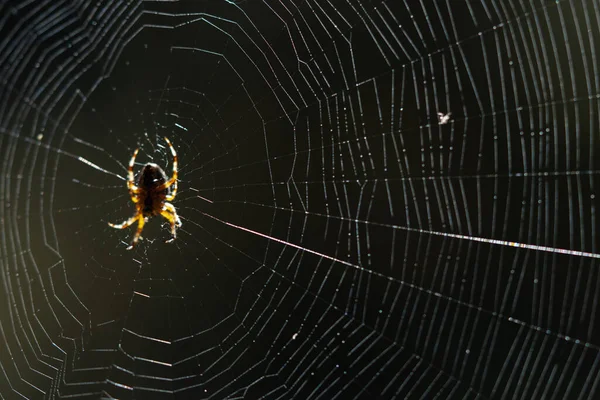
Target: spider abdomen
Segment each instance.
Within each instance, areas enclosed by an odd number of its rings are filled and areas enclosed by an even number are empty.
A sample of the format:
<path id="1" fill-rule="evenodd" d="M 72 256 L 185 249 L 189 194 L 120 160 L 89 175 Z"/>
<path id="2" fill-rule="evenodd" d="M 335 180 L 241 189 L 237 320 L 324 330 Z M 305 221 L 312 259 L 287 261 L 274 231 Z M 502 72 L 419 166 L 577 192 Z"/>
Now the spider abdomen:
<path id="1" fill-rule="evenodd" d="M 162 209 L 167 195 L 169 194 L 169 188 L 158 190 L 156 190 L 168 180 L 166 174 L 162 168 L 156 164 L 152 163 L 147 163 L 140 173 L 138 181 L 138 187 L 140 190 L 139 197 L 140 195 L 139 201 L 143 206 L 142 213 L 146 216 L 158 215 Z"/>

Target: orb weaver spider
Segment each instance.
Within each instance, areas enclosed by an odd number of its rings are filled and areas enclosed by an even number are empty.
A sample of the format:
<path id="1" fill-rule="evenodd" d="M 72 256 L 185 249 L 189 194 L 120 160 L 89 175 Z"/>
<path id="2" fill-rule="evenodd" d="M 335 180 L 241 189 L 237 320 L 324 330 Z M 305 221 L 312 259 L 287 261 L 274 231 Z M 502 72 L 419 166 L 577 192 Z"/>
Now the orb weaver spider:
<path id="1" fill-rule="evenodd" d="M 178 159 L 174 148 L 168 138 L 164 137 L 167 143 L 173 156 L 173 174 L 171 178 L 167 178 L 166 174 L 160 166 L 154 163 L 147 163 L 141 171 L 136 185 L 134 182 L 134 174 L 133 170 L 136 157 L 140 148 L 135 150 L 128 166 L 128 173 L 127 186 L 131 200 L 135 204 L 136 212 L 132 217 L 120 224 L 113 224 L 109 222 L 108 225 L 116 229 L 124 229 L 132 225 L 137 221 L 138 226 L 132 241 L 127 250 L 133 249 L 140 238 L 143 228 L 149 217 L 160 215 L 169 221 L 170 225 L 172 238 L 166 241 L 166 243 L 172 242 L 176 237 L 176 227 L 180 227 L 182 224 L 174 206 L 168 202 L 173 200 L 177 193 Z"/>

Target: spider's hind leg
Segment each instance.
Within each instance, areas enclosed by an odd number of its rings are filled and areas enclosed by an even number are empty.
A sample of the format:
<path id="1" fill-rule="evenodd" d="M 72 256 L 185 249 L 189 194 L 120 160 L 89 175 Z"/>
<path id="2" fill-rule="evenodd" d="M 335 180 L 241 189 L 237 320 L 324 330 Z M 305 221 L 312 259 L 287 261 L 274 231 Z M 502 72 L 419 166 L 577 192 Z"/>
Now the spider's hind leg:
<path id="1" fill-rule="evenodd" d="M 133 169 L 135 164 L 135 160 L 137 155 L 139 151 L 139 148 L 134 151 L 134 152 L 132 157 L 129 162 L 127 172 L 128 170 L 127 186 L 130 193 L 130 196 L 133 202 L 137 204 L 137 196 L 139 189 L 135 184 L 134 179 L 134 174 Z"/>
<path id="2" fill-rule="evenodd" d="M 158 191 L 163 190 L 170 187 L 171 188 L 171 192 L 166 198 L 167 201 L 172 201 L 176 197 L 177 191 L 178 167 L 178 158 L 175 150 L 169 139 L 165 137 L 164 138 L 168 145 L 172 154 L 173 158 L 173 170 L 172 177 L 163 184 L 159 186 L 156 190 Z"/>

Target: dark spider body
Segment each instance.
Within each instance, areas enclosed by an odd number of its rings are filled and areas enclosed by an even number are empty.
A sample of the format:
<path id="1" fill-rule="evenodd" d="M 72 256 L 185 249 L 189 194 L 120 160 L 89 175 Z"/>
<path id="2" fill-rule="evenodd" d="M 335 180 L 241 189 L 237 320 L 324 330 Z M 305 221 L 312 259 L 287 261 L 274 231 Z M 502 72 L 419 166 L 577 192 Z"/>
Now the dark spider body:
<path id="1" fill-rule="evenodd" d="M 139 201 L 143 204 L 142 213 L 144 217 L 147 217 L 159 215 L 161 210 L 162 210 L 167 197 L 170 193 L 170 187 L 157 191 L 156 189 L 165 183 L 168 179 L 167 175 L 161 167 L 154 163 L 148 163 L 143 168 L 139 176 L 137 186 L 140 190 L 139 195 Z"/>
<path id="2" fill-rule="evenodd" d="M 131 244 L 127 249 L 132 249 L 138 242 L 144 226 L 150 217 L 159 215 L 165 218 L 170 223 L 172 238 L 166 241 L 172 242 L 176 236 L 176 228 L 182 224 L 174 206 L 169 202 L 175 199 L 177 192 L 177 169 L 178 161 L 176 152 L 169 139 L 164 137 L 173 157 L 173 173 L 170 179 L 161 167 L 153 163 L 147 163 L 140 173 L 136 185 L 134 181 L 134 167 L 139 148 L 135 150 L 129 162 L 127 170 L 127 186 L 131 200 L 135 205 L 135 214 L 127 220 L 119 224 L 107 223 L 115 229 L 124 229 L 137 222 L 138 227 L 135 233 Z"/>

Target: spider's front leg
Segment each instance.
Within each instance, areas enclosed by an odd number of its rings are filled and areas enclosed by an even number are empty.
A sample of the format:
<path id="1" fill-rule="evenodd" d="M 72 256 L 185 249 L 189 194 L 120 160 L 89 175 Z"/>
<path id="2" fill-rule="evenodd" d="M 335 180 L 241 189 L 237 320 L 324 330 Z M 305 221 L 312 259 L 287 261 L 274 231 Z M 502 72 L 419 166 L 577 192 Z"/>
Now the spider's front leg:
<path id="1" fill-rule="evenodd" d="M 134 224 L 137 220 L 138 224 L 138 227 L 131 243 L 127 250 L 131 250 L 137 243 L 139 239 L 145 223 L 145 218 L 141 214 L 137 214 L 120 224 L 114 224 L 109 222 L 108 225 L 116 229 L 124 229 Z"/>
<path id="2" fill-rule="evenodd" d="M 170 225 L 172 238 L 166 241 L 166 243 L 172 242 L 176 237 L 176 228 L 181 226 L 182 224 L 180 219 L 176 212 L 175 207 L 171 204 L 165 201 L 163 208 L 160 213 L 163 217 L 169 221 Z"/>
<path id="3" fill-rule="evenodd" d="M 140 214 L 138 218 L 138 227 L 136 231 L 132 241 L 130 245 L 127 249 L 128 250 L 132 250 L 135 246 L 140 238 L 140 236 L 143 230 L 144 225 L 147 219 Z"/>
<path id="4" fill-rule="evenodd" d="M 124 229 L 130 226 L 134 223 L 136 222 L 136 221 L 139 217 L 136 215 L 132 217 L 120 224 L 115 224 L 108 222 L 108 225 L 116 229 Z"/>

